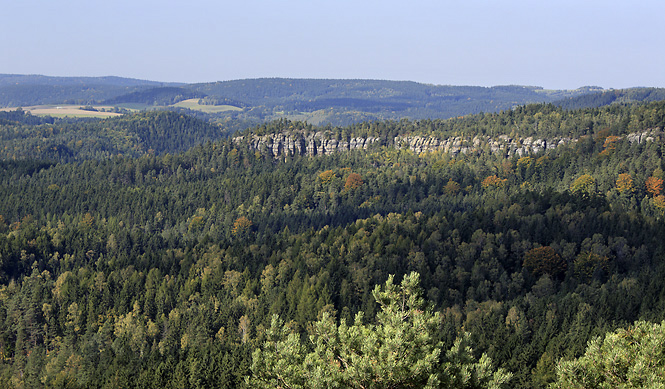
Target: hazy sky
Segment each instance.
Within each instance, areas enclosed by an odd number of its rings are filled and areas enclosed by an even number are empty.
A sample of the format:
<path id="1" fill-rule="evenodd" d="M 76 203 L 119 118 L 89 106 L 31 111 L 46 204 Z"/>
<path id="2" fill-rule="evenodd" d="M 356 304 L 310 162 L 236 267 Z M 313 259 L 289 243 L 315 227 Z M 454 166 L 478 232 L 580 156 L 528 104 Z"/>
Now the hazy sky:
<path id="1" fill-rule="evenodd" d="M 325 78 L 360 78 L 406 80 L 445 85 L 536 85 L 557 90 L 590 85 L 612 88 L 639 86 L 665 87 L 665 0 L 574 0 L 491 0 L 334 0 L 190 0 L 186 1 L 126 0 L 16 0 L 3 4 L 0 20 L 0 34 L 4 37 L 0 52 L 0 73 L 39 74 L 58 76 L 96 76 L 113 75 L 161 81 L 199 82 L 265 77 Z"/>

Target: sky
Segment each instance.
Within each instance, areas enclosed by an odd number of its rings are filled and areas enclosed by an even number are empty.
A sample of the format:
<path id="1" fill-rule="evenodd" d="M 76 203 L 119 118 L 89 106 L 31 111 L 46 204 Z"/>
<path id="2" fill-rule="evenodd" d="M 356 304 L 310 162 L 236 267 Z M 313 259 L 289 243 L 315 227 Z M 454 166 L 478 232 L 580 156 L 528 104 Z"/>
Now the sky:
<path id="1" fill-rule="evenodd" d="M 665 33 L 662 20 L 665 13 L 664 0 L 581 0 L 540 1 L 536 0 L 281 0 L 187 0 L 116 0 L 112 1 L 80 0 L 21 0 L 4 3 L 0 17 L 0 36 L 4 37 L 0 54 L 0 73 L 60 76 L 119 76 L 167 82 L 209 82 L 262 77 L 323 78 L 404 80 L 440 85 L 527 85 L 555 89 L 573 89 L 583 86 L 622 88 L 639 86 L 665 87 Z"/>

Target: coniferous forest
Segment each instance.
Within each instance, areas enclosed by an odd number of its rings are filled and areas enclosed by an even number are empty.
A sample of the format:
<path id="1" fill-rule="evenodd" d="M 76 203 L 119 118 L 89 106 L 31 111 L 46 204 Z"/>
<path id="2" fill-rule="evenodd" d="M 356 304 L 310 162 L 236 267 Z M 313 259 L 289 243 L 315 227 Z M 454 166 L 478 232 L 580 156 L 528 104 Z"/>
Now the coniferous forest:
<path id="1" fill-rule="evenodd" d="M 568 110 L 548 104 L 527 105 L 496 113 L 483 113 L 445 120 L 374 121 L 337 127 L 278 120 L 232 134 L 218 125 L 176 112 L 145 112 L 108 119 L 60 119 L 35 117 L 21 111 L 0 112 L 0 387 L 118 388 L 355 387 L 359 388 L 482 387 L 657 387 L 665 381 L 665 260 L 665 164 L 665 101 Z M 304 144 L 334 140 L 337 144 L 364 143 L 359 147 L 318 153 L 278 149 L 273 140 L 287 136 Z M 454 148 L 416 146 L 398 139 L 417 139 L 458 142 Z"/>

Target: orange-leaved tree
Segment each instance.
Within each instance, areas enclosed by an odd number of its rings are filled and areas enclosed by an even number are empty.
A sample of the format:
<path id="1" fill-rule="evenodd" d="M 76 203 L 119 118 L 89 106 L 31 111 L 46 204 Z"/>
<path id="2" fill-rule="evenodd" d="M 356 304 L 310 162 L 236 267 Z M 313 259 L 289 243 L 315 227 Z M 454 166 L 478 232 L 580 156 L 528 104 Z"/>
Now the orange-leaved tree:
<path id="1" fill-rule="evenodd" d="M 344 186 L 345 190 L 351 190 L 359 188 L 363 183 L 362 176 L 361 178 L 360 174 L 355 173 L 351 173 L 347 178 Z"/>
<path id="2" fill-rule="evenodd" d="M 605 140 L 603 146 L 603 151 L 599 154 L 603 155 L 607 155 L 616 149 L 618 143 L 621 139 L 621 137 L 617 136 L 608 136 Z"/>
<path id="3" fill-rule="evenodd" d="M 504 187 L 507 180 L 508 179 L 502 179 L 495 175 L 494 175 L 486 177 L 481 184 L 483 188 L 500 188 Z"/>
<path id="4" fill-rule="evenodd" d="M 242 216 L 234 221 L 232 232 L 233 235 L 239 237 L 246 237 L 249 233 L 251 231 L 252 223 L 246 216 Z"/>
<path id="5" fill-rule="evenodd" d="M 652 176 L 647 179 L 645 183 L 647 192 L 654 197 L 660 195 L 663 189 L 663 179 L 656 177 Z"/>

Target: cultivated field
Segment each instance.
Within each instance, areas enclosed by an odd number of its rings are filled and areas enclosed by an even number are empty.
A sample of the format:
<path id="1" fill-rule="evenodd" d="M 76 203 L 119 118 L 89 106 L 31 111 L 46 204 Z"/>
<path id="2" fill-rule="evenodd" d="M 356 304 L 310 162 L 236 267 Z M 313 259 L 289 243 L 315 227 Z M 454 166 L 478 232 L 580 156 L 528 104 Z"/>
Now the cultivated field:
<path id="1" fill-rule="evenodd" d="M 41 106 L 20 107 L 25 111 L 29 112 L 33 115 L 40 116 L 65 117 L 97 117 L 102 118 L 122 115 L 118 113 L 82 110 L 80 105 L 43 105 Z M 114 108 L 109 106 L 95 106 L 94 109 L 109 109 Z M 17 109 L 17 107 L 11 108 L 0 108 L 1 111 L 13 111 Z"/>
<path id="2" fill-rule="evenodd" d="M 41 116 L 64 117 L 93 117 L 104 118 L 122 115 L 121 114 L 112 112 L 102 112 L 102 110 L 109 110 L 113 108 L 112 106 L 93 106 L 99 111 L 93 111 L 83 110 L 81 105 L 41 105 L 37 106 L 20 107 L 25 111 L 29 111 L 32 115 Z M 235 106 L 227 105 L 221 105 L 217 106 L 209 105 L 202 105 L 198 104 L 199 99 L 195 98 L 182 101 L 171 106 L 176 107 L 180 107 L 210 113 L 217 113 L 231 111 L 242 111 L 243 109 Z M 167 108 L 163 107 L 137 103 L 124 103 L 117 106 L 132 111 L 148 109 Z M 0 111 L 14 111 L 19 107 L 10 107 L 8 108 L 0 108 Z"/>

